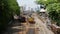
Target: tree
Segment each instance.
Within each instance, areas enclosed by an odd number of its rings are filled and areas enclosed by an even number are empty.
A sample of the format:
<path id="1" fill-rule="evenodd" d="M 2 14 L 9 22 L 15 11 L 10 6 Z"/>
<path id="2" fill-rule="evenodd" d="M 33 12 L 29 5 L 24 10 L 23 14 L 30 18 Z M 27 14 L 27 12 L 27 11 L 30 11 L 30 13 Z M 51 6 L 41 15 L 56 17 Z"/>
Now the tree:
<path id="1" fill-rule="evenodd" d="M 36 0 L 37 4 L 45 5 L 46 6 L 53 3 L 57 3 L 59 1 L 55 0 L 37 0 L 37 2 Z"/>
<path id="2" fill-rule="evenodd" d="M 60 25 L 60 4 L 59 0 L 49 0 L 43 1 L 45 0 L 39 0 L 38 3 L 39 4 L 44 4 L 42 5 L 46 6 L 47 11 L 49 15 L 49 16 L 52 20 L 57 22 L 57 25 Z"/>
<path id="3" fill-rule="evenodd" d="M 11 22 L 9 21 L 13 19 L 13 13 L 17 14 L 18 16 L 20 12 L 20 9 L 16 1 L 17 0 L 0 0 L 0 10 L 1 8 L 0 13 L 0 31 L 4 30 L 8 25 L 8 23 Z"/>
<path id="4" fill-rule="evenodd" d="M 9 0 L 8 3 L 10 10 L 11 12 L 12 10 L 15 14 L 19 15 L 20 11 L 20 7 L 18 7 L 18 5 L 16 1 L 16 0 L 11 1 L 13 0 Z"/>
<path id="5" fill-rule="evenodd" d="M 53 3 L 55 4 L 51 4 L 47 6 L 47 10 L 49 14 L 49 17 L 51 17 L 51 19 L 57 22 L 57 25 L 60 25 L 60 3 Z"/>

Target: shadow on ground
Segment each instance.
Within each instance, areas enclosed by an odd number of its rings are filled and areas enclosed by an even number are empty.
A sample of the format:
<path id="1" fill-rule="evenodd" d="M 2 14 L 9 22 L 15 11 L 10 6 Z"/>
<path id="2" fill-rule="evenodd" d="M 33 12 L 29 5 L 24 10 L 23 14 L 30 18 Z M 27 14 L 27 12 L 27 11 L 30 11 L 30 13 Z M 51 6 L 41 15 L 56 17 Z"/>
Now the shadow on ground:
<path id="1" fill-rule="evenodd" d="M 6 31 L 7 32 L 2 33 L 5 34 L 18 34 L 18 32 L 25 30 L 22 28 L 26 27 L 19 22 L 20 21 L 15 21 L 13 22 L 12 22 L 11 26 L 8 27 Z"/>

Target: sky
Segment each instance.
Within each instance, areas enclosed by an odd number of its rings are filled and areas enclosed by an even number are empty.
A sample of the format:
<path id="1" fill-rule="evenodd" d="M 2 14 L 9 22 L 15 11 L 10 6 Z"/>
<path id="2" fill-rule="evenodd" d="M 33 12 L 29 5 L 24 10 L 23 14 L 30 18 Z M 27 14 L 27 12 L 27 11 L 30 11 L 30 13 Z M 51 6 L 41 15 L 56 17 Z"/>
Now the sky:
<path id="1" fill-rule="evenodd" d="M 38 5 L 33 1 L 37 1 L 35 0 L 17 0 L 17 1 L 20 7 L 21 6 L 25 6 L 26 8 L 27 11 L 30 7 L 31 8 L 35 9 L 40 7 L 40 5 Z"/>

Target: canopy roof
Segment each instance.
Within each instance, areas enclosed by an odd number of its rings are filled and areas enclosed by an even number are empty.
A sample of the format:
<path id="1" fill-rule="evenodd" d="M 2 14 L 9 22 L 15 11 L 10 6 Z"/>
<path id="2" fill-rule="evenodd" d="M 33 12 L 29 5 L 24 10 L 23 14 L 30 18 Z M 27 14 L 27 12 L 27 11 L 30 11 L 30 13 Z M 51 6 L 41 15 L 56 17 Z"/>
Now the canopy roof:
<path id="1" fill-rule="evenodd" d="M 42 9 L 41 8 L 40 12 L 46 12 L 46 10 Z"/>

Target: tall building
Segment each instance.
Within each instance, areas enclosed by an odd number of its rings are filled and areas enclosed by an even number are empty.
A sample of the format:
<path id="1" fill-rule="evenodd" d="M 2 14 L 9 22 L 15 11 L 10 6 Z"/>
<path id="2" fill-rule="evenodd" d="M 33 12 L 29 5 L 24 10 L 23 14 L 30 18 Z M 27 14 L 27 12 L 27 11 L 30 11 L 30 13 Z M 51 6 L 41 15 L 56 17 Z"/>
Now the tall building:
<path id="1" fill-rule="evenodd" d="M 20 10 L 21 12 L 19 13 L 23 14 L 25 10 L 26 6 L 20 6 Z"/>
<path id="2" fill-rule="evenodd" d="M 20 6 L 20 10 L 21 12 L 19 13 L 23 13 L 23 6 Z"/>

